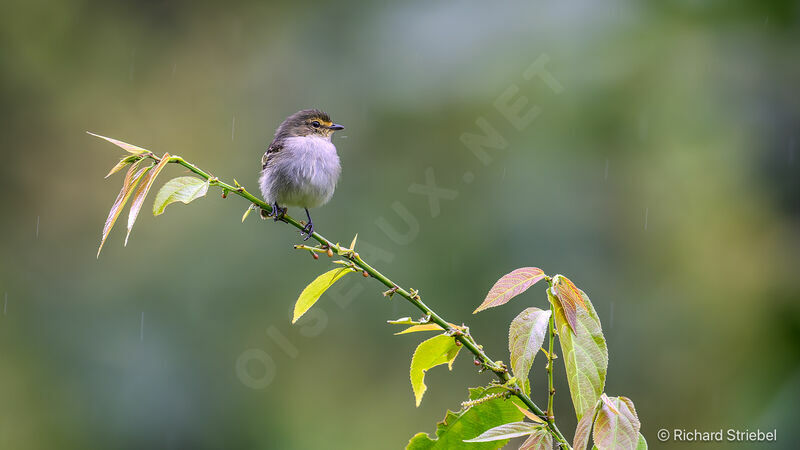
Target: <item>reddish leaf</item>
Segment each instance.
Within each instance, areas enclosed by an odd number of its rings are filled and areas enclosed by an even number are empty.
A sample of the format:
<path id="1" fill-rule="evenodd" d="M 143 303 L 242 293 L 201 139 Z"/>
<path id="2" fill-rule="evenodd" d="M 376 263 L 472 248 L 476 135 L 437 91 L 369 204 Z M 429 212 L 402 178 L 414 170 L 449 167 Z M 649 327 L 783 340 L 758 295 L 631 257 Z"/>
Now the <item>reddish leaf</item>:
<path id="1" fill-rule="evenodd" d="M 138 166 L 138 162 L 132 164 L 125 176 L 122 188 L 119 193 L 110 211 L 104 226 L 100 245 L 97 254 L 98 258 L 104 244 L 119 215 L 124 207 L 133 191 L 146 171 L 150 170 L 150 166 L 136 170 Z"/>
<path id="2" fill-rule="evenodd" d="M 126 246 L 133 226 L 137 218 L 145 199 L 157 176 L 170 160 L 170 155 L 166 152 L 161 159 L 147 175 L 134 196 L 129 214 L 126 239 L 125 240 L 125 246 Z"/>
<path id="3" fill-rule="evenodd" d="M 506 303 L 516 296 L 522 293 L 546 276 L 541 269 L 533 267 L 526 267 L 517 269 L 505 275 L 499 279 L 491 289 L 483 302 L 473 313 L 474 314 L 489 308 L 499 306 Z"/>
<path id="4" fill-rule="evenodd" d="M 597 403 L 588 410 L 583 415 L 577 425 L 573 441 L 573 450 L 585 450 L 588 444 L 591 430 L 595 417 Z"/>
<path id="5" fill-rule="evenodd" d="M 562 275 L 556 275 L 552 281 L 552 286 L 553 292 L 558 299 L 564 311 L 564 314 L 573 332 L 576 330 L 577 316 L 576 312 L 578 304 L 585 310 L 587 309 L 580 292 L 572 282 Z"/>
<path id="6" fill-rule="evenodd" d="M 150 153 L 150 151 L 146 149 L 121 141 L 86 131 L 91 135 L 105 140 L 131 153 L 139 155 L 144 154 Z"/>

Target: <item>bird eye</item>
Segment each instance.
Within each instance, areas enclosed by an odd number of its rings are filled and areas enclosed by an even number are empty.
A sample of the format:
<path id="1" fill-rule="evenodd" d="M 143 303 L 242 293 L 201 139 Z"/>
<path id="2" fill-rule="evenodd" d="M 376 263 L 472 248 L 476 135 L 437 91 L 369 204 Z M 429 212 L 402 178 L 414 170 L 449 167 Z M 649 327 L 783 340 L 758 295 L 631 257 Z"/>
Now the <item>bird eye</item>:
<path id="1" fill-rule="evenodd" d="M 314 121 L 310 124 L 315 128 L 319 128 L 321 125 L 319 121 Z"/>

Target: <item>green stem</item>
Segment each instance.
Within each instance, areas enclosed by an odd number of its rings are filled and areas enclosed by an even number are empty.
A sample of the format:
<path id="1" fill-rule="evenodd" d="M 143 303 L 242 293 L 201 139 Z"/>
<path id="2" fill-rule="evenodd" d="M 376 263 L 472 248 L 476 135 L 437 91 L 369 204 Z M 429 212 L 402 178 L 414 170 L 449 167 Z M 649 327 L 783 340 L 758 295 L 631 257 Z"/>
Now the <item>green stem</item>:
<path id="1" fill-rule="evenodd" d="M 330 248 L 340 256 L 350 261 L 387 287 L 394 289 L 396 294 L 399 294 L 424 313 L 430 317 L 430 321 L 437 324 L 444 330 L 454 332 L 454 338 L 470 351 L 482 365 L 493 372 L 504 383 L 510 380 L 508 369 L 502 364 L 491 359 L 474 340 L 471 336 L 452 329 L 450 324 L 425 304 L 417 294 L 400 287 L 395 283 L 363 260 L 356 252 L 343 250 L 315 231 L 311 237 L 322 245 Z M 272 212 L 272 207 L 243 188 L 233 186 L 220 180 L 179 156 L 171 156 L 169 162 L 181 165 L 209 182 L 210 185 L 218 186 L 229 192 L 239 195 L 267 212 Z M 547 426 L 557 442 L 564 448 L 571 449 L 563 435 L 555 424 L 532 400 L 517 384 L 513 390 L 513 394 L 521 400 L 533 413 L 547 421 Z M 285 213 L 282 220 L 298 229 L 303 230 L 304 225 Z M 157 161 L 161 159 L 152 153 L 147 156 Z"/>
<path id="2" fill-rule="evenodd" d="M 548 325 L 549 338 L 547 370 L 548 376 L 548 393 L 547 416 L 548 423 L 554 422 L 554 415 L 553 404 L 555 392 L 553 381 L 553 362 L 554 364 L 553 350 L 555 334 L 554 325 L 554 317 L 555 313 L 552 303 L 549 308 L 551 312 Z"/>

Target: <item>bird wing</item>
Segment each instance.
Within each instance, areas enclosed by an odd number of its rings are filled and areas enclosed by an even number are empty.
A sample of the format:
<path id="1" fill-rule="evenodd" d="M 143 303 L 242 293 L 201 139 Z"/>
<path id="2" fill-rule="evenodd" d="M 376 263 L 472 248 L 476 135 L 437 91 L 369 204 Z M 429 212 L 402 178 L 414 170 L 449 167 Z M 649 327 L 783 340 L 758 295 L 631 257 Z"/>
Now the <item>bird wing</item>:
<path id="1" fill-rule="evenodd" d="M 262 157 L 262 169 L 267 167 L 271 158 L 276 154 L 282 150 L 283 145 L 274 141 L 270 145 L 265 153 Z"/>

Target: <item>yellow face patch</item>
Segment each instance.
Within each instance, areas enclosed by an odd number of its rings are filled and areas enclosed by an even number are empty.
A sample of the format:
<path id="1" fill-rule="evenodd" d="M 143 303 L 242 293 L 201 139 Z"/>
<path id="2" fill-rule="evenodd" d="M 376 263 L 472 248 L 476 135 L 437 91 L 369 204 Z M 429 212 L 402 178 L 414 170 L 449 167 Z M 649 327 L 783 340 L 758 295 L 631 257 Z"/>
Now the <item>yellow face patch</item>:
<path id="1" fill-rule="evenodd" d="M 318 117 L 311 119 L 313 121 L 315 120 L 319 122 L 322 126 L 327 128 L 333 125 L 334 124 L 330 121 L 328 121 Z"/>

